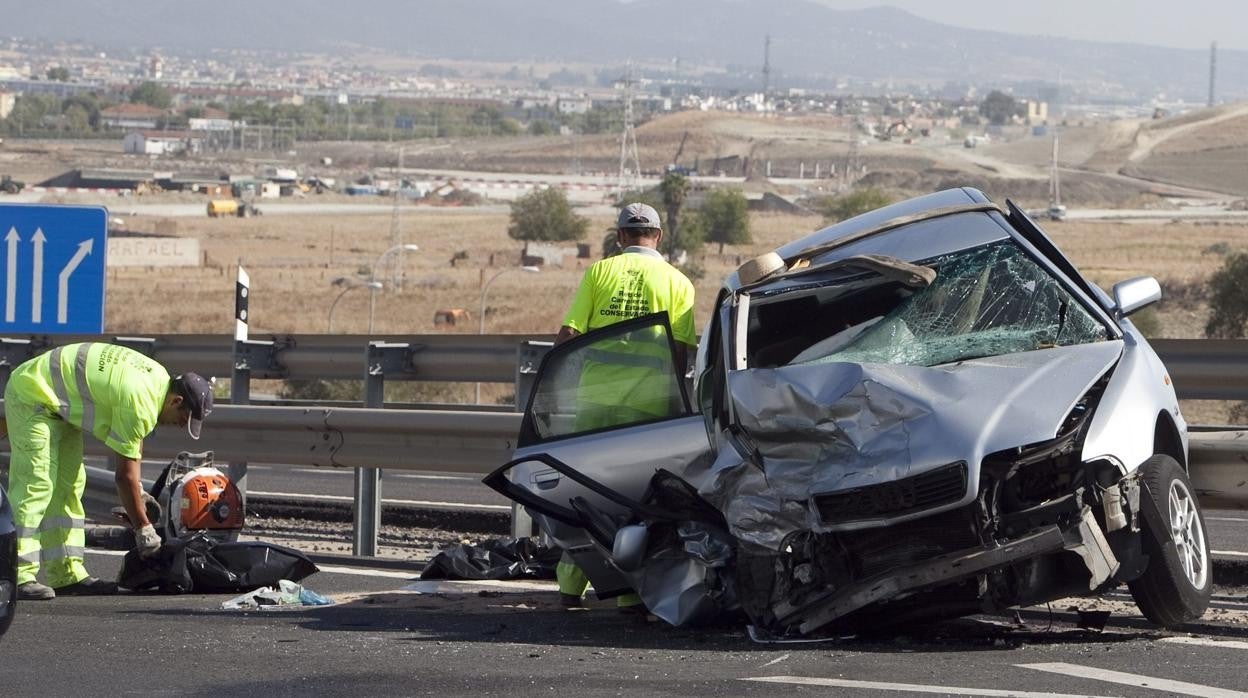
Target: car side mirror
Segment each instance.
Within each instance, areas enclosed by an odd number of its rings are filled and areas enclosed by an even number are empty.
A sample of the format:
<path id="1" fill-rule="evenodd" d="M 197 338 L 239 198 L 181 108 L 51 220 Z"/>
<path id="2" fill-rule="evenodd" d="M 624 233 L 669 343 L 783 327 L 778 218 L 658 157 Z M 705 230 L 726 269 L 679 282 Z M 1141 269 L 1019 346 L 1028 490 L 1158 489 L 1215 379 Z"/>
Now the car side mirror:
<path id="1" fill-rule="evenodd" d="M 646 526 L 640 525 L 628 525 L 620 528 L 616 533 L 612 548 L 612 560 L 619 569 L 625 572 L 631 572 L 640 568 L 644 560 L 648 537 L 648 530 Z"/>
<path id="2" fill-rule="evenodd" d="M 1118 313 L 1124 317 L 1129 315 L 1161 299 L 1161 289 L 1158 281 L 1152 277 L 1136 277 L 1115 284 L 1112 290 Z"/>

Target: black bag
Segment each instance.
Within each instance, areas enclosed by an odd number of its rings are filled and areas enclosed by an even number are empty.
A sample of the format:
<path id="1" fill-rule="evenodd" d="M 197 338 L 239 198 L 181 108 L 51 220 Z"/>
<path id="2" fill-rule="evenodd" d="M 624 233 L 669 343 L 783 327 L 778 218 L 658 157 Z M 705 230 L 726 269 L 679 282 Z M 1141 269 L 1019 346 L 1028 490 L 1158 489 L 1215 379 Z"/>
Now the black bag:
<path id="1" fill-rule="evenodd" d="M 555 567 L 563 552 L 558 548 L 547 547 L 526 537 L 517 539 L 494 539 L 485 541 L 476 546 L 469 544 L 459 544 L 450 546 L 437 553 L 426 565 L 420 579 L 504 580 L 509 579 L 554 579 Z"/>
<path id="2" fill-rule="evenodd" d="M 147 558 L 141 558 L 136 550 L 130 550 L 125 556 L 117 581 L 119 586 L 134 590 L 158 590 L 163 593 L 176 594 L 186 593 L 192 590 L 193 582 L 187 567 L 187 542 L 175 539 L 162 545 L 155 555 Z"/>
<path id="3" fill-rule="evenodd" d="M 140 558 L 135 550 L 127 553 L 117 582 L 120 586 L 135 590 L 158 590 L 165 593 L 211 592 L 244 592 L 267 586 L 276 586 L 281 579 L 298 582 L 319 570 L 303 552 L 275 544 L 257 541 L 237 542 L 220 542 L 202 533 L 196 533 L 189 536 L 166 541 L 155 555 L 146 559 Z"/>

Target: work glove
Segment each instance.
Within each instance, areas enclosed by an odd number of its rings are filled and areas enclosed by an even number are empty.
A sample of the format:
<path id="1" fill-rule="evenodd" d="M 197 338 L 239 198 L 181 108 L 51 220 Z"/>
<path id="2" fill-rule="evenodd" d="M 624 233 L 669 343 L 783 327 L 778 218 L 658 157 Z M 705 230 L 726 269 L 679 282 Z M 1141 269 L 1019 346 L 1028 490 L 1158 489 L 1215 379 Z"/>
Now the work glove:
<path id="1" fill-rule="evenodd" d="M 156 522 L 160 520 L 162 516 L 162 509 L 157 499 L 147 492 L 143 492 L 141 496 L 141 503 L 147 517 L 150 522 Z"/>
<path id="2" fill-rule="evenodd" d="M 155 554 L 159 551 L 162 541 L 151 523 L 140 528 L 135 531 L 136 548 L 141 558 L 147 558 Z"/>

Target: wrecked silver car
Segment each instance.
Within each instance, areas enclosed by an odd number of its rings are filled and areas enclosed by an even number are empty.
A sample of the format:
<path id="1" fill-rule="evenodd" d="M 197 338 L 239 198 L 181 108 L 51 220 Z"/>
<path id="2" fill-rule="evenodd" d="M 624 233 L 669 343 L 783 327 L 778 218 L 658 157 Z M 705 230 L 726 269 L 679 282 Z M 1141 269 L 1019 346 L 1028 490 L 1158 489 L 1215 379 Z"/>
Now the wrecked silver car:
<path id="1" fill-rule="evenodd" d="M 1210 598 L 1211 566 L 1203 519 L 1188 478 L 1186 426 L 1165 368 L 1127 316 L 1161 297 L 1153 278 L 1124 280 L 1109 295 L 1084 279 L 1042 231 L 1012 202 L 1001 208 L 974 189 L 954 189 L 894 204 L 824 229 L 745 264 L 725 281 L 699 347 L 691 396 L 675 363 L 666 314 L 638 318 L 583 335 L 550 351 L 540 368 L 513 460 L 486 478 L 486 484 L 527 507 L 547 535 L 574 556 L 602 598 L 636 590 L 652 613 L 677 626 L 744 613 L 757 637 L 793 638 L 1008 609 L 1127 585 L 1145 617 L 1165 627 L 1200 618 Z M 612 409 L 585 397 L 607 393 L 624 405 L 639 400 L 667 406 L 666 414 Z"/>

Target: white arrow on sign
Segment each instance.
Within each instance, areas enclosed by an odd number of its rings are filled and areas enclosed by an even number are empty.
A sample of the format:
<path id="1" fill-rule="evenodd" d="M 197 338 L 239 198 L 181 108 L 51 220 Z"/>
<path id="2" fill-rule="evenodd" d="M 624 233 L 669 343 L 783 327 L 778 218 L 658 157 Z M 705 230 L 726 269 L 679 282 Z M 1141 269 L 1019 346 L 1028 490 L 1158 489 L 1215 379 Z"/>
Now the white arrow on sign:
<path id="1" fill-rule="evenodd" d="M 21 240 L 15 228 L 11 228 L 5 239 L 8 245 L 7 254 L 7 275 L 5 309 L 5 321 L 11 323 L 16 321 L 17 269 L 17 243 Z"/>
<path id="2" fill-rule="evenodd" d="M 93 239 L 88 239 L 80 243 L 76 252 L 60 273 L 58 279 L 58 306 L 57 323 L 66 325 L 68 321 L 69 287 L 69 278 L 87 255 L 91 253 L 93 245 Z"/>
<path id="3" fill-rule="evenodd" d="M 31 313 L 32 323 L 37 324 L 41 322 L 43 279 L 43 254 L 46 237 L 41 228 L 37 229 L 32 239 L 34 246 L 32 288 L 32 308 Z"/>

